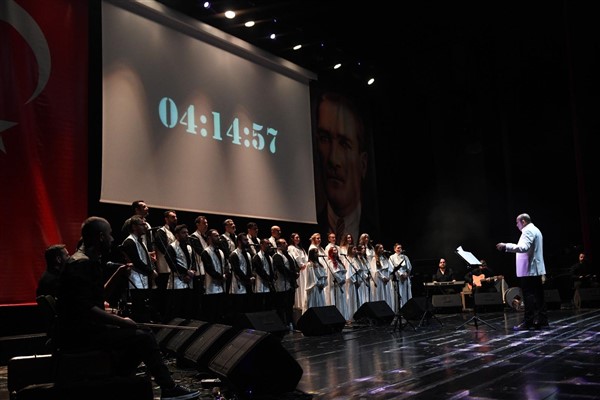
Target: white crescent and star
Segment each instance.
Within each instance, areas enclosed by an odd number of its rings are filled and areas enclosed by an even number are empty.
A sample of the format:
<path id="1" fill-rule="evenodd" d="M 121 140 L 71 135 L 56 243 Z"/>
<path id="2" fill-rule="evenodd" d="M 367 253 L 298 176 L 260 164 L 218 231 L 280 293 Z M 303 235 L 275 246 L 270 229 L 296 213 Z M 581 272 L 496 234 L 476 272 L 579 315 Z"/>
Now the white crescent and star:
<path id="1" fill-rule="evenodd" d="M 42 30 L 30 14 L 13 0 L 4 0 L 0 2 L 0 21 L 4 21 L 10 25 L 21 35 L 32 50 L 38 64 L 38 79 L 36 88 L 25 104 L 29 103 L 38 96 L 47 84 L 51 71 L 51 56 L 49 46 Z M 0 119 L 0 151 L 7 153 L 1 136 L 4 131 L 16 125 L 18 122 L 6 121 Z"/>

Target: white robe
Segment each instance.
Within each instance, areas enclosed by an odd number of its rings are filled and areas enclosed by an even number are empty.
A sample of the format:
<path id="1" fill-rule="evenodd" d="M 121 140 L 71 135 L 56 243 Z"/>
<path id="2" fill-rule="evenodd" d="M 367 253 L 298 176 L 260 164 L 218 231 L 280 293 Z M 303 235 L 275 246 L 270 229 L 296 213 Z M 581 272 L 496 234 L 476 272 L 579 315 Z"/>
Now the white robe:
<path id="1" fill-rule="evenodd" d="M 295 293 L 295 298 L 294 307 L 302 309 L 302 312 L 306 311 L 306 286 L 307 272 L 308 256 L 305 250 L 299 247 L 291 245 L 288 248 L 288 253 L 294 258 L 300 269 L 300 273 L 298 279 L 297 278 L 298 287 Z"/>
<path id="2" fill-rule="evenodd" d="M 327 284 L 327 271 L 320 265 L 315 265 L 311 262 L 309 262 L 307 268 L 306 295 L 306 308 L 307 310 L 312 307 L 321 307 L 326 305 L 325 298 L 325 292 Z"/>

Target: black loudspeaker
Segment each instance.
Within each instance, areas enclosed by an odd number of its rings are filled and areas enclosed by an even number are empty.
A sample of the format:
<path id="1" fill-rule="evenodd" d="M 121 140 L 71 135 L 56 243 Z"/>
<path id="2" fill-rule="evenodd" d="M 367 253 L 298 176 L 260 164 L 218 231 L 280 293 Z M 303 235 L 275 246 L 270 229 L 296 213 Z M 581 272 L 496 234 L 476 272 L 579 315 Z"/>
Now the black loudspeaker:
<path id="1" fill-rule="evenodd" d="M 547 309 L 550 309 L 555 310 L 560 309 L 561 305 L 561 300 L 560 295 L 558 289 L 551 289 L 547 290 L 544 290 L 544 299 L 546 306 Z"/>
<path id="2" fill-rule="evenodd" d="M 260 394 L 274 394 L 294 391 L 303 374 L 302 368 L 282 345 L 278 338 L 267 332 L 250 330 L 243 330 L 223 347 L 210 362 L 209 369 L 214 372 L 223 380 L 232 386 L 236 392 L 242 396 Z"/>
<path id="3" fill-rule="evenodd" d="M 195 364 L 197 370 L 201 372 L 208 372 L 210 360 L 239 332 L 231 326 L 219 324 L 210 324 L 207 328 L 197 335 L 185 349 L 183 353 L 183 358 L 186 362 Z"/>
<path id="4" fill-rule="evenodd" d="M 432 304 L 436 311 L 454 312 L 458 312 L 462 311 L 462 300 L 460 294 L 456 293 L 457 294 L 435 295 L 432 296 Z"/>
<path id="5" fill-rule="evenodd" d="M 341 332 L 344 327 L 346 322 L 345 319 L 335 306 L 324 306 L 320 307 L 310 307 L 299 319 L 297 325 L 298 330 L 302 332 L 304 336 L 314 336 L 331 334 Z"/>
<path id="6" fill-rule="evenodd" d="M 155 337 L 158 344 L 161 350 L 165 350 L 167 344 L 177 332 L 175 329 L 167 327 L 162 328 L 155 333 Z M 167 325 L 176 326 L 186 326 L 190 321 L 182 318 L 175 318 L 170 321 Z"/>
<path id="7" fill-rule="evenodd" d="M 425 297 L 420 296 L 409 299 L 401 309 L 401 313 L 404 318 L 408 320 L 419 320 L 428 312 L 432 312 L 433 307 L 430 301 Z"/>
<path id="8" fill-rule="evenodd" d="M 273 309 L 269 311 L 265 311 L 248 313 L 241 314 L 236 320 L 235 327 L 241 329 L 253 329 L 271 333 L 280 338 L 282 338 L 288 331 L 288 329 Z"/>
<path id="9" fill-rule="evenodd" d="M 354 312 L 353 318 L 355 321 L 366 320 L 373 324 L 378 325 L 390 324 L 393 320 L 395 316 L 394 311 L 390 307 L 387 302 L 383 301 L 374 301 L 372 302 L 367 302 L 361 305 L 355 313 Z"/>
<path id="10" fill-rule="evenodd" d="M 578 290 L 581 301 L 581 307 L 596 307 L 600 305 L 600 288 L 579 288 Z"/>
<path id="11" fill-rule="evenodd" d="M 208 327 L 209 323 L 196 320 L 191 320 L 185 325 L 178 325 L 182 328 L 174 328 L 174 333 L 163 347 L 169 354 L 181 357 L 185 349 L 191 342 L 194 338 Z"/>
<path id="12" fill-rule="evenodd" d="M 502 311 L 504 307 L 504 303 L 502 297 L 502 293 L 498 292 L 485 292 L 481 293 L 474 293 L 474 307 L 477 307 L 479 311 L 484 312 Z"/>

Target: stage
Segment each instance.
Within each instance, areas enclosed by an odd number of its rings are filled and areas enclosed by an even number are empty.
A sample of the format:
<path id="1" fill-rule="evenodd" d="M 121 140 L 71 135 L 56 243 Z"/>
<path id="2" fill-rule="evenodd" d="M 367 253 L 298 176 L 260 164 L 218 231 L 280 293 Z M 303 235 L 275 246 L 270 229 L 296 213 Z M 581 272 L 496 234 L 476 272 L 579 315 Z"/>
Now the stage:
<path id="1" fill-rule="evenodd" d="M 307 337 L 300 332 L 286 333 L 280 340 L 281 345 L 298 364 L 303 372 L 295 390 L 288 393 L 257 395 L 256 399 L 395 399 L 585 399 L 600 398 L 600 310 L 595 308 L 549 310 L 550 329 L 515 332 L 511 328 L 520 322 L 523 313 L 508 307 L 502 311 L 477 314 L 485 323 L 464 323 L 474 316 L 472 312 L 448 313 L 436 313 L 421 326 L 415 320 L 401 327 L 388 324 L 361 324 L 347 325 L 338 332 Z M 236 398 L 225 382 L 217 383 L 202 380 L 216 377 L 206 373 L 200 373 L 193 365 L 184 367 L 178 364 L 173 356 L 167 356 L 167 361 L 176 379 L 187 386 L 200 389 L 204 399 L 214 398 L 211 386 L 218 385 L 226 399 Z M 0 399 L 8 399 L 6 388 L 6 365 L 0 368 Z M 276 380 L 285 379 L 286 364 L 281 364 L 281 371 L 270 379 Z M 155 398 L 159 399 L 159 392 L 155 387 Z"/>

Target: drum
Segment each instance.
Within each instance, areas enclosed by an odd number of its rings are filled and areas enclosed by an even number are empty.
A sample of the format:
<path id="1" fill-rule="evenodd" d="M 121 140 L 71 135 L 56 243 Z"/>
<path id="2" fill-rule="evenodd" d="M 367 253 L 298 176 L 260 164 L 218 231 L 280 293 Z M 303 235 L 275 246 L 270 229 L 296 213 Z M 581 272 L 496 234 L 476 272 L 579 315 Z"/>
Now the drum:
<path id="1" fill-rule="evenodd" d="M 517 311 L 524 311 L 524 305 L 523 296 L 521 288 L 517 287 L 512 287 L 507 290 L 505 294 L 505 303 Z"/>

